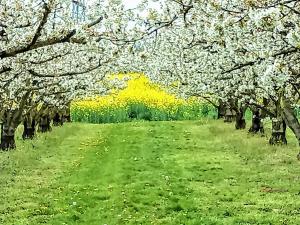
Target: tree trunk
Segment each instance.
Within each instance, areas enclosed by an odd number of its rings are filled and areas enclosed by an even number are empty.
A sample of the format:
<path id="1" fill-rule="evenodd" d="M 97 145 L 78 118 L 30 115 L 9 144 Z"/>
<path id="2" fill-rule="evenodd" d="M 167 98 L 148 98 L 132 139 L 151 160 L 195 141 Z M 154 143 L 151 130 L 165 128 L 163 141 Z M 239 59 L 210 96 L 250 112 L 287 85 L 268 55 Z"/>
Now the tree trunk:
<path id="1" fill-rule="evenodd" d="M 53 120 L 53 126 L 62 126 L 64 122 L 63 116 L 61 114 L 57 112 L 58 113 L 55 113 Z"/>
<path id="2" fill-rule="evenodd" d="M 226 111 L 226 104 L 224 104 L 220 99 L 219 104 L 217 110 L 218 108 L 218 114 L 217 119 L 220 119 L 225 117 Z"/>
<path id="3" fill-rule="evenodd" d="M 22 97 L 19 104 L 19 107 L 13 110 L 6 110 L 3 114 L 3 122 L 1 128 L 1 149 L 4 150 L 14 149 L 16 148 L 15 137 L 15 133 L 17 128 L 22 121 L 22 117 L 24 108 L 25 107 L 31 91 L 27 91 Z"/>
<path id="4" fill-rule="evenodd" d="M 283 116 L 285 121 L 288 126 L 293 132 L 297 139 L 300 146 L 300 125 L 298 119 L 296 115 L 293 107 L 285 102 L 285 105 L 283 111 Z"/>
<path id="5" fill-rule="evenodd" d="M 289 101 L 286 99 L 284 99 L 284 106 L 283 113 L 284 119 L 289 128 L 292 130 L 298 141 L 298 142 L 300 146 L 300 124 L 298 119 L 295 113 L 294 109 L 291 105 Z M 300 160 L 300 152 L 297 156 L 297 159 Z"/>
<path id="6" fill-rule="evenodd" d="M 15 137 L 15 133 L 16 129 L 13 127 L 7 126 L 5 123 L 1 125 L 1 149 L 5 151 L 7 151 L 11 149 L 15 149 L 16 148 Z"/>
<path id="7" fill-rule="evenodd" d="M 255 133 L 262 132 L 260 133 L 264 134 L 264 129 L 262 121 L 261 114 L 259 109 L 255 109 L 253 110 L 252 111 L 253 114 L 252 119 L 252 124 L 249 130 L 250 133 Z"/>
<path id="8" fill-rule="evenodd" d="M 244 113 L 241 109 L 236 115 L 236 123 L 235 125 L 236 129 L 245 129 L 246 127 L 246 122 L 244 117 Z"/>
<path id="9" fill-rule="evenodd" d="M 36 124 L 34 119 L 28 120 L 29 119 L 25 119 L 23 125 L 24 123 L 24 130 L 22 136 L 23 140 L 30 139 L 32 140 L 35 136 L 35 126 Z"/>
<path id="10" fill-rule="evenodd" d="M 287 144 L 286 133 L 286 124 L 284 120 L 280 117 L 278 118 L 274 118 L 272 121 L 272 135 L 269 141 L 270 144 L 272 145 L 285 144 L 285 145 Z"/>
<path id="11" fill-rule="evenodd" d="M 50 124 L 51 122 L 50 116 L 48 115 L 44 116 L 42 116 L 39 123 L 39 132 L 43 133 L 50 132 L 52 129 Z"/>
<path id="12" fill-rule="evenodd" d="M 236 117 L 236 112 L 228 107 L 227 108 L 225 112 L 225 115 L 224 122 L 229 123 L 233 122 Z"/>
<path id="13" fill-rule="evenodd" d="M 63 116 L 64 122 L 71 122 L 71 111 L 70 106 L 68 106 L 64 115 Z"/>

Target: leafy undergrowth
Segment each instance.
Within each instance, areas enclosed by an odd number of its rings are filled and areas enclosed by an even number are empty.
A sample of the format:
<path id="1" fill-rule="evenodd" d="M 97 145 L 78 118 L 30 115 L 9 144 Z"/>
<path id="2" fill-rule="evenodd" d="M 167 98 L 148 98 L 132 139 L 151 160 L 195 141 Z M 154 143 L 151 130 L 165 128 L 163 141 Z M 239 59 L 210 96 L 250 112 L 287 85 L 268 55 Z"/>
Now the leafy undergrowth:
<path id="1" fill-rule="evenodd" d="M 16 151 L 0 154 L 0 224 L 11 225 L 23 225 L 47 224 L 51 225 L 76 224 L 86 225 L 143 224 L 256 224 L 300 224 L 300 165 L 295 156 L 298 150 L 295 139 L 289 134 L 289 146 L 271 147 L 267 145 L 267 137 L 253 136 L 244 131 L 235 131 L 232 124 L 225 124 L 220 121 L 204 121 L 172 122 L 146 122 L 98 125 L 82 124 L 69 124 L 61 128 L 55 128 L 51 134 L 42 135 L 36 140 L 29 142 L 18 141 L 19 147 Z"/>

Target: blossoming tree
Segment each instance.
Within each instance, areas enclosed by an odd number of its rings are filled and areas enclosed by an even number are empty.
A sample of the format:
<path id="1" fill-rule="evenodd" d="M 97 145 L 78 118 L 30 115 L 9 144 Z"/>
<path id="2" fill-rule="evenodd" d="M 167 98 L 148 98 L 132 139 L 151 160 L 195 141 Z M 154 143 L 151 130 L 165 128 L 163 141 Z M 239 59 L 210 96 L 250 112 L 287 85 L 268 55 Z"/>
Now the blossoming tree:
<path id="1" fill-rule="evenodd" d="M 35 125 L 39 121 L 41 131 L 49 130 L 49 122 L 53 114 L 57 114 L 61 107 L 66 107 L 72 99 L 83 93 L 95 92 L 102 93 L 104 88 L 102 83 L 110 63 L 117 60 L 123 45 L 127 43 L 125 37 L 130 37 L 131 29 L 126 29 L 129 19 L 129 15 L 118 1 L 110 1 L 107 6 L 105 2 L 94 2 L 83 7 L 85 11 L 85 20 L 74 20 L 71 8 L 72 1 L 53 0 L 43 1 L 39 0 L 31 1 L 15 1 L 5 0 L 0 2 L 0 52 L 1 118 L 2 122 L 1 143 L 2 149 L 15 148 L 14 136 L 17 127 L 24 120 L 25 130 L 22 138 L 32 138 Z"/>
<path id="2" fill-rule="evenodd" d="M 262 116 L 270 116 L 273 122 L 271 144 L 286 143 L 285 132 L 287 124 L 292 130 L 300 141 L 300 128 L 298 120 L 293 112 L 299 98 L 299 67 L 297 62 L 299 57 L 299 16 L 300 6 L 298 1 L 292 0 L 271 1 L 231 0 L 203 1 L 183 0 L 179 1 L 168 0 L 161 11 L 156 11 L 156 18 L 149 18 L 150 24 L 174 14 L 177 19 L 171 25 L 162 29 L 152 41 L 147 41 L 145 70 L 157 80 L 164 84 L 169 85 L 177 80 L 182 85 L 176 90 L 187 95 L 197 95 L 208 100 L 217 106 L 224 102 L 229 111 L 234 111 L 237 129 L 245 128 L 244 112 L 248 106 L 252 109 L 255 116 L 250 131 L 256 132 L 262 129 L 260 121 Z"/>

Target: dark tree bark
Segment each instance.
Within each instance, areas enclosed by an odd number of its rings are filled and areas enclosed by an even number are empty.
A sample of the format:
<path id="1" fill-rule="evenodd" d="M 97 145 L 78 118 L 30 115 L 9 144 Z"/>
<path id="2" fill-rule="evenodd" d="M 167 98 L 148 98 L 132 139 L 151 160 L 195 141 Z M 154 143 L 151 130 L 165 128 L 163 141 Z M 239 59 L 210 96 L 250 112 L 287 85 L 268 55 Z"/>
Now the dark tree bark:
<path id="1" fill-rule="evenodd" d="M 23 95 L 23 96 L 20 102 L 18 109 L 10 110 L 6 110 L 3 114 L 3 119 L 1 127 L 1 149 L 4 150 L 14 149 L 16 148 L 15 137 L 15 133 L 17 128 L 20 124 L 22 121 L 22 114 L 28 98 L 30 94 L 30 90 Z"/>
<path id="2" fill-rule="evenodd" d="M 13 127 L 7 126 L 4 122 L 1 126 L 1 149 L 5 151 L 6 151 L 17 148 L 16 147 L 15 138 L 15 133 L 16 129 Z"/>
<path id="3" fill-rule="evenodd" d="M 39 132 L 43 133 L 50 132 L 52 130 L 51 125 L 51 120 L 49 115 L 45 115 L 47 116 L 43 116 L 40 118 L 39 125 Z"/>
<path id="4" fill-rule="evenodd" d="M 298 119 L 295 113 L 294 109 L 291 105 L 286 99 L 285 102 L 283 110 L 283 114 L 284 120 L 289 128 L 293 131 L 294 134 L 298 141 L 298 142 L 300 146 L 300 124 Z"/>
<path id="5" fill-rule="evenodd" d="M 16 128 L 17 128 L 21 121 L 21 110 L 17 110 L 9 111 L 11 110 L 6 110 L 3 115 L 3 119 L 1 127 L 1 142 L 0 146 L 2 150 L 7 151 L 11 149 L 15 149 L 16 148 L 15 137 Z"/>
<path id="6" fill-rule="evenodd" d="M 272 120 L 272 135 L 269 141 L 270 144 L 272 145 L 287 144 L 286 133 L 286 125 L 285 121 L 281 118 L 276 118 Z"/>
<path id="7" fill-rule="evenodd" d="M 260 133 L 264 134 L 264 129 L 261 116 L 260 110 L 256 108 L 257 109 L 252 110 L 253 115 L 252 118 L 252 124 L 249 130 L 250 133 L 256 133 L 260 132 Z"/>
<path id="8" fill-rule="evenodd" d="M 64 122 L 71 122 L 71 111 L 70 106 L 68 106 L 64 115 L 63 114 L 63 118 Z"/>
<path id="9" fill-rule="evenodd" d="M 283 116 L 285 121 L 288 126 L 293 132 L 297 139 L 300 146 L 300 124 L 293 107 L 292 106 L 291 102 L 287 99 L 285 98 L 283 99 L 284 101 Z M 297 159 L 300 160 L 300 152 L 297 156 Z"/>
<path id="10" fill-rule="evenodd" d="M 64 122 L 64 120 L 63 116 L 59 113 L 57 113 L 59 112 L 55 113 L 53 120 L 53 126 L 62 126 Z"/>
<path id="11" fill-rule="evenodd" d="M 35 129 L 36 123 L 34 119 L 29 120 L 25 119 L 23 124 L 24 126 L 24 130 L 22 136 L 23 140 L 30 139 L 34 139 L 35 135 Z"/>
<path id="12" fill-rule="evenodd" d="M 235 125 L 236 129 L 245 129 L 246 127 L 246 122 L 244 116 L 244 112 L 240 111 L 238 113 L 237 111 L 236 118 L 236 123 Z"/>
<path id="13" fill-rule="evenodd" d="M 226 111 L 226 104 L 222 103 L 224 102 L 220 100 L 219 103 L 217 110 L 218 110 L 218 114 L 217 119 L 220 119 L 225 117 Z"/>
<path id="14" fill-rule="evenodd" d="M 235 120 L 236 116 L 236 112 L 228 107 L 227 106 L 225 113 L 224 122 L 229 123 L 233 122 Z"/>

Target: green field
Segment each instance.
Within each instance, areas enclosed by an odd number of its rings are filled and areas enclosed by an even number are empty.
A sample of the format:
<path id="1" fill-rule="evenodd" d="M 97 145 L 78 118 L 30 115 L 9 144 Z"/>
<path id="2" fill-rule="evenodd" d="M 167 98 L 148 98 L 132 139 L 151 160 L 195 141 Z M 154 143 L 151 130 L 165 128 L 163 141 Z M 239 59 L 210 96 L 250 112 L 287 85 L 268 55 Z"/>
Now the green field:
<path id="1" fill-rule="evenodd" d="M 200 121 L 174 122 L 144 122 L 96 125 L 75 123 L 56 128 L 50 134 L 40 135 L 35 141 L 23 142 L 20 138 L 17 142 L 19 147 L 16 151 L 0 153 L 0 225 L 33 225 L 37 224 L 60 225 L 69 225 L 162 224 L 186 225 L 217 224 L 300 224 L 300 165 L 295 156 L 299 152 L 296 140 L 290 132 L 288 136 L 289 146 L 269 147 L 267 137 L 253 136 L 244 131 L 236 131 L 233 124 L 225 124 L 221 121 L 205 120 Z"/>

